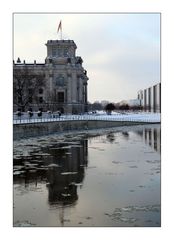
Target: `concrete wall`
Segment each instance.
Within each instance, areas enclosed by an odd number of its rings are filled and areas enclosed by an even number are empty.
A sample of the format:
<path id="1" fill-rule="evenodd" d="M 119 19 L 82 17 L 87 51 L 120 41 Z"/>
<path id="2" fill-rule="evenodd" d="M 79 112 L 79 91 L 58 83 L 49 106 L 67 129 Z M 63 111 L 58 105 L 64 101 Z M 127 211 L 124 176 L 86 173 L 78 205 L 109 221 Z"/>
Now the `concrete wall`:
<path id="1" fill-rule="evenodd" d="M 16 140 L 23 138 L 35 137 L 40 136 L 47 135 L 53 133 L 60 133 L 65 131 L 80 130 L 87 130 L 101 128 L 105 128 L 121 126 L 138 125 L 142 124 L 144 123 L 134 122 L 123 122 L 103 121 L 97 121 L 93 120 L 95 121 L 66 121 L 39 123 L 18 124 L 13 126 L 13 139 Z"/>
<path id="2" fill-rule="evenodd" d="M 148 88 L 143 90 L 139 90 L 138 93 L 138 99 L 140 100 L 144 110 L 155 112 L 161 112 L 161 83 L 156 84 Z"/>

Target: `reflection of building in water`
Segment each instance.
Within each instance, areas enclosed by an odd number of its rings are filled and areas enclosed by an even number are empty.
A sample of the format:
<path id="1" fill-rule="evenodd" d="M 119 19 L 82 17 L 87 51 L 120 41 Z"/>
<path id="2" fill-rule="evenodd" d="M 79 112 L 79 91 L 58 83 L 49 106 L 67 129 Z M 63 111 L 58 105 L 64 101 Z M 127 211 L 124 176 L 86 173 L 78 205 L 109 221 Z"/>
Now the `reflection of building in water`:
<path id="1" fill-rule="evenodd" d="M 150 146 L 156 151 L 160 153 L 161 151 L 161 128 L 159 127 L 149 127 L 147 128 L 146 128 L 142 130 L 137 130 L 136 133 L 143 138 L 144 142 Z"/>
<path id="2" fill-rule="evenodd" d="M 51 168 L 49 169 L 48 174 L 48 183 L 49 181 L 48 188 L 49 194 L 48 198 L 50 204 L 55 203 L 59 203 L 63 205 L 72 204 L 78 199 L 77 192 L 77 185 L 81 183 L 82 183 L 85 174 L 84 169 L 85 166 L 87 166 L 87 140 L 85 140 L 78 146 L 74 146 L 72 145 L 65 154 L 61 155 L 59 151 L 59 157 L 57 157 L 56 151 L 54 151 L 53 160 L 53 162 L 59 165 L 61 167 Z"/>
<path id="3" fill-rule="evenodd" d="M 150 146 L 155 150 L 160 153 L 161 149 L 161 128 L 145 128 L 143 132 L 143 139 L 146 141 L 144 142 L 150 145 L 148 146 Z"/>
<path id="4" fill-rule="evenodd" d="M 55 164 L 56 163 L 61 167 L 54 168 L 50 168 L 48 172 L 48 199 L 50 204 L 57 204 L 62 207 L 61 208 L 59 212 L 59 216 L 60 222 L 63 227 L 64 223 L 64 207 L 66 206 L 73 205 L 75 204 L 78 197 L 77 190 L 77 186 L 82 183 L 85 175 L 84 167 L 87 166 L 87 140 L 85 140 L 78 146 L 74 146 L 72 145 L 68 150 L 65 155 L 59 155 L 58 159 L 56 154 L 52 155 L 54 156 L 53 160 Z"/>
<path id="5" fill-rule="evenodd" d="M 85 174 L 85 167 L 87 166 L 88 144 L 88 140 L 81 140 L 76 146 L 74 142 L 72 143 L 64 143 L 52 146 L 42 151 L 50 154 L 43 159 L 36 160 L 36 155 L 28 156 L 31 158 L 27 158 L 22 157 L 22 161 L 17 158 L 14 162 L 14 169 L 17 169 L 16 173 L 19 173 L 18 169 L 21 165 L 21 174 L 15 174 L 14 170 L 14 184 L 25 184 L 26 189 L 30 185 L 35 185 L 36 189 L 38 183 L 48 182 L 47 186 L 48 190 L 48 200 L 50 205 L 54 204 L 58 205 L 62 207 L 60 211 L 60 219 L 62 226 L 64 222 L 63 210 L 66 205 L 74 205 L 78 199 L 77 190 L 77 186 L 80 185 L 81 187 Z M 43 156 L 40 156 L 42 159 Z M 23 166 L 20 164 L 23 163 Z M 27 163 L 27 165 L 24 164 Z M 27 190 L 30 191 L 30 189 Z"/>

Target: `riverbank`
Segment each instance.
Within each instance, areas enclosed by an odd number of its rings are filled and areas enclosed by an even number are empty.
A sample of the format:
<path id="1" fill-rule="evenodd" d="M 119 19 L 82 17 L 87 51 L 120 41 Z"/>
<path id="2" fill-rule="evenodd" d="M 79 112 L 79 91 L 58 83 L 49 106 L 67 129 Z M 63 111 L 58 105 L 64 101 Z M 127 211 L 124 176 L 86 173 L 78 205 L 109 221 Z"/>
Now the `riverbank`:
<path id="1" fill-rule="evenodd" d="M 142 122 L 136 121 L 132 122 L 128 121 L 105 121 L 93 120 L 87 121 L 77 120 L 75 121 L 65 121 L 45 122 L 33 123 L 27 124 L 23 123 L 14 125 L 13 128 L 13 140 L 17 140 L 25 138 L 35 137 L 47 135 L 55 133 L 59 133 L 76 131 L 81 130 L 86 131 L 96 129 L 109 128 L 126 126 L 141 125 L 147 124 L 147 122 Z M 153 124 L 151 123 L 149 122 L 149 124 Z"/>

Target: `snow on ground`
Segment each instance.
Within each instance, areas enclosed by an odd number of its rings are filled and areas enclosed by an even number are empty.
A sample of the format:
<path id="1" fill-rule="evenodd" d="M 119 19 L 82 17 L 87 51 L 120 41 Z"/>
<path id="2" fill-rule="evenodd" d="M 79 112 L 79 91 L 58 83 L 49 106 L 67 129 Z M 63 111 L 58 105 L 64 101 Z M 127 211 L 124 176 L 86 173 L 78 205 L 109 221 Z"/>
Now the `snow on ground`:
<path id="1" fill-rule="evenodd" d="M 110 115 L 108 115 L 104 112 L 102 111 L 98 111 L 94 114 L 90 113 L 92 114 L 76 115 L 61 115 L 60 117 L 56 114 L 43 114 L 43 116 L 38 118 L 35 114 L 31 119 L 28 115 L 24 114 L 21 118 L 15 115 L 14 114 L 14 118 L 13 123 L 16 124 L 39 122 L 43 122 L 62 121 L 75 121 L 79 120 L 86 121 L 94 120 L 107 121 L 124 121 L 137 122 L 141 122 L 160 123 L 161 121 L 161 115 L 160 113 L 142 112 L 114 112 Z"/>

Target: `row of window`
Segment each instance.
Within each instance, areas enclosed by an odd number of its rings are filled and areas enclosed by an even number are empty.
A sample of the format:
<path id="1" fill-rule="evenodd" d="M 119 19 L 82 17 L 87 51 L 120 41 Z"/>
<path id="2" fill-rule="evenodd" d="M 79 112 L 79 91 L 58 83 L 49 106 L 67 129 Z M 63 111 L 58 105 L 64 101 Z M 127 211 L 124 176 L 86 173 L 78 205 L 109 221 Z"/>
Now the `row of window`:
<path id="1" fill-rule="evenodd" d="M 41 88 L 39 88 L 38 92 L 40 93 L 38 94 L 43 94 L 43 89 Z M 28 93 L 31 94 L 33 93 L 33 89 L 28 89 Z"/>
<path id="2" fill-rule="evenodd" d="M 55 81 L 55 85 L 58 86 L 65 86 L 66 84 L 65 77 L 61 74 L 57 77 L 56 77 Z M 70 75 L 69 74 L 69 76 L 70 76 Z"/>
<path id="3" fill-rule="evenodd" d="M 28 89 L 28 94 L 30 94 L 28 95 L 33 94 L 33 89 Z M 38 94 L 43 94 L 43 92 L 44 92 L 42 88 L 40 88 L 38 92 L 40 93 Z M 21 90 L 19 89 L 17 91 L 20 95 Z"/>
<path id="4" fill-rule="evenodd" d="M 64 92 L 58 92 L 57 95 L 57 101 L 61 103 L 64 103 L 65 99 L 64 98 Z M 43 97 L 39 97 L 39 99 L 38 97 L 39 103 L 43 103 L 44 101 Z M 29 103 L 33 103 L 33 98 L 31 97 L 29 97 Z M 18 97 L 18 103 L 21 103 L 22 102 L 22 98 L 20 97 Z"/>
<path id="5" fill-rule="evenodd" d="M 68 57 L 69 56 L 69 52 L 68 49 L 54 48 L 52 50 L 52 55 L 53 57 L 57 56 L 61 56 Z"/>
<path id="6" fill-rule="evenodd" d="M 43 103 L 43 97 L 39 97 L 39 99 L 38 97 L 39 103 Z M 29 97 L 28 101 L 30 102 L 28 103 L 33 103 L 33 98 L 31 97 Z M 22 98 L 20 97 L 18 97 L 18 103 L 22 103 Z"/>

